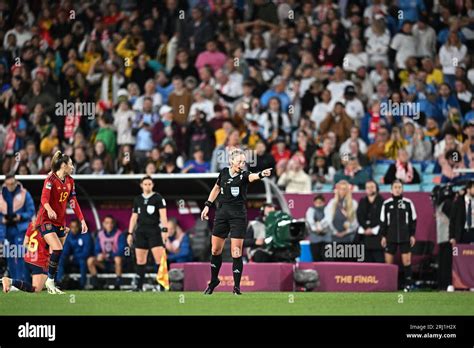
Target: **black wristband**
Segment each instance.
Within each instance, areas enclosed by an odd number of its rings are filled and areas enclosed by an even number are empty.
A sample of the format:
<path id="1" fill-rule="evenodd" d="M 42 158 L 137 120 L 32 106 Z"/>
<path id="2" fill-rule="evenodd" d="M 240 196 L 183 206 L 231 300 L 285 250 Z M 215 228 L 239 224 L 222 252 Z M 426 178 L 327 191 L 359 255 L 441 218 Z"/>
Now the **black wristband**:
<path id="1" fill-rule="evenodd" d="M 133 235 L 133 232 L 129 232 L 127 231 L 128 236 L 129 235 Z"/>
<path id="2" fill-rule="evenodd" d="M 162 227 L 161 230 L 162 234 L 163 233 L 169 232 L 168 231 L 167 227 Z"/>
<path id="3" fill-rule="evenodd" d="M 261 171 L 258 173 L 259 178 L 262 179 L 264 177 Z"/>
<path id="4" fill-rule="evenodd" d="M 214 203 L 208 200 L 205 202 L 205 206 L 210 207 L 212 207 L 213 204 Z"/>

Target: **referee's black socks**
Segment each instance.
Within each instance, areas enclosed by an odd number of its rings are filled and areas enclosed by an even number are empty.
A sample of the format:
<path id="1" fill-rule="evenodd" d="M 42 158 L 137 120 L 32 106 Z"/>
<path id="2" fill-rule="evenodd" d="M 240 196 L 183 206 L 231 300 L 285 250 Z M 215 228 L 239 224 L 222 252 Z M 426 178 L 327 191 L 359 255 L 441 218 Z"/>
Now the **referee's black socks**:
<path id="1" fill-rule="evenodd" d="M 211 281 L 212 283 L 216 283 L 218 281 L 218 277 L 222 262 L 222 254 L 218 255 L 211 255 Z"/>
<path id="2" fill-rule="evenodd" d="M 237 258 L 233 258 L 233 272 L 234 286 L 238 288 L 240 288 L 240 284 L 243 268 L 243 263 L 242 256 L 241 256 Z"/>
<path id="3" fill-rule="evenodd" d="M 406 266 L 403 266 L 404 270 L 405 286 L 407 286 L 411 285 L 412 281 L 412 266 L 410 265 Z"/>
<path id="4" fill-rule="evenodd" d="M 137 288 L 140 290 L 142 290 L 145 276 L 145 269 L 146 265 L 136 265 L 136 268 L 137 274 L 139 278 L 137 284 Z"/>

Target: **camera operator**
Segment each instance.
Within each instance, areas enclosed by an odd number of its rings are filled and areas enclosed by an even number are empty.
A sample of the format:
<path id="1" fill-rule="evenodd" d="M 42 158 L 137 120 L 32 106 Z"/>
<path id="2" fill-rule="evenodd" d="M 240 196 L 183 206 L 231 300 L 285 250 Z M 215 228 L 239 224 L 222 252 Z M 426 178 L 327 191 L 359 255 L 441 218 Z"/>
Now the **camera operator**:
<path id="1" fill-rule="evenodd" d="M 271 262 L 272 256 L 269 251 L 265 249 L 265 243 L 266 231 L 265 220 L 269 213 L 275 211 L 275 206 L 271 203 L 265 203 L 260 210 L 261 213 L 256 219 L 249 222 L 246 234 L 246 237 L 244 241 L 244 245 L 247 249 L 247 254 L 250 261 L 257 262 Z"/>
<path id="2" fill-rule="evenodd" d="M 26 231 L 29 224 L 35 213 L 34 202 L 29 192 L 16 180 L 14 175 L 7 175 L 0 194 L 0 247 L 6 240 L 4 252 L 8 244 L 8 251 L 14 248 L 16 252 L 14 257 L 8 257 L 7 260 L 8 273 L 10 278 L 27 281 L 29 277 L 29 273 L 26 269 L 23 259 L 23 253 L 21 252 Z"/>
<path id="3" fill-rule="evenodd" d="M 436 227 L 437 235 L 437 242 L 439 247 L 438 256 L 438 290 L 446 290 L 448 286 L 452 284 L 452 244 L 450 243 L 449 232 L 449 216 L 451 215 L 454 199 L 456 198 L 451 185 L 445 186 L 436 186 L 433 190 L 431 196 L 435 210 Z"/>

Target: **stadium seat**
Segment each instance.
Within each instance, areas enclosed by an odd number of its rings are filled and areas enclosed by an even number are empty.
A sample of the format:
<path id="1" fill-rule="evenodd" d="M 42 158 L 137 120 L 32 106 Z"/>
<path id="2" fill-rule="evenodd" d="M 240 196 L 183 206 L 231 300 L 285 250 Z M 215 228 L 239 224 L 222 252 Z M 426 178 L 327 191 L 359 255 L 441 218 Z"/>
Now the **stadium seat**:
<path id="1" fill-rule="evenodd" d="M 435 184 L 427 183 L 423 183 L 421 186 L 423 192 L 428 192 L 428 193 L 432 192 L 432 191 L 436 185 Z"/>
<path id="2" fill-rule="evenodd" d="M 424 173 L 421 177 L 422 183 L 431 184 L 437 183 L 434 180 L 438 178 L 440 176 L 436 174 L 430 174 Z"/>
<path id="3" fill-rule="evenodd" d="M 420 176 L 421 176 L 423 172 L 422 169 L 422 164 L 420 163 L 412 163 L 413 168 L 417 171 Z"/>
<path id="4" fill-rule="evenodd" d="M 373 172 L 374 177 L 377 175 L 385 175 L 390 165 L 389 163 L 382 163 L 380 164 L 376 164 L 374 169 Z"/>
<path id="5" fill-rule="evenodd" d="M 435 163 L 432 161 L 426 161 L 425 168 L 424 166 L 423 173 L 429 174 L 432 174 L 434 170 L 435 166 Z"/>
<path id="6" fill-rule="evenodd" d="M 380 188 L 380 192 L 390 192 L 391 190 L 391 185 L 380 185 L 379 188 Z"/>
<path id="7" fill-rule="evenodd" d="M 421 186 L 418 184 L 413 184 L 411 185 L 405 185 L 403 186 L 403 190 L 406 192 L 417 192 L 421 191 Z"/>

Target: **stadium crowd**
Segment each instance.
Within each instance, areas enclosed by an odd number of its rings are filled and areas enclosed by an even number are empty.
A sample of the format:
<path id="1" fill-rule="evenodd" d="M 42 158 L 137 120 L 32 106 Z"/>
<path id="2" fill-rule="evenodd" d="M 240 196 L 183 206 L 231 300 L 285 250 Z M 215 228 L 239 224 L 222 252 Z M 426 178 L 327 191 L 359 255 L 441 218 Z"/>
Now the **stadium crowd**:
<path id="1" fill-rule="evenodd" d="M 249 162 L 251 171 L 275 166 L 278 184 L 288 192 L 310 192 L 344 179 L 360 188 L 373 175 L 371 164 L 386 160 L 390 165 L 378 182 L 387 184 L 398 178 L 406 184 L 420 183 L 420 169 L 431 160 L 444 183 L 458 178 L 455 168 L 474 168 L 474 62 L 473 58 L 474 10 L 472 1 L 415 0 L 301 1 L 236 0 L 204 1 L 152 0 L 82 1 L 8 1 L 0 0 L 0 146 L 3 174 L 43 174 L 50 171 L 52 154 L 59 148 L 75 160 L 76 174 L 169 173 L 192 173 L 215 172 L 227 164 L 225 153 L 230 147 L 239 146 L 253 152 Z"/>

